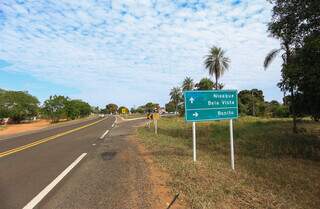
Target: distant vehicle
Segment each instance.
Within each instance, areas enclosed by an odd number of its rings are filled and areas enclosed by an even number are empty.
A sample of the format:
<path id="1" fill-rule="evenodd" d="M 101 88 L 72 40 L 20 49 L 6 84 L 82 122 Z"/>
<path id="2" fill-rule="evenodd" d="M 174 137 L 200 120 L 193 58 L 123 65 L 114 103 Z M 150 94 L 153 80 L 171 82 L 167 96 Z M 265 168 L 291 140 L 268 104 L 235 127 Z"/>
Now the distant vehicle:
<path id="1" fill-rule="evenodd" d="M 105 115 L 103 114 L 99 114 L 100 119 L 101 118 L 105 117 Z"/>

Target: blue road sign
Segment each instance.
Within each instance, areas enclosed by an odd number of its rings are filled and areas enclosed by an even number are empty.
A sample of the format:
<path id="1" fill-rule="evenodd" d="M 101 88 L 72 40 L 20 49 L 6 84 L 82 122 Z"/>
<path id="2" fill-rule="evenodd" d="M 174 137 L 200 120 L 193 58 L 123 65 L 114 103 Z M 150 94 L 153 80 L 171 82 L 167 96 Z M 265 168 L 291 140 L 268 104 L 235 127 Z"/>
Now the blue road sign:
<path id="1" fill-rule="evenodd" d="M 201 121 L 215 120 L 234 119 L 238 117 L 238 96 L 236 90 L 207 90 L 203 91 L 184 91 L 185 107 L 185 117 L 186 121 L 190 121 L 194 122 Z"/>

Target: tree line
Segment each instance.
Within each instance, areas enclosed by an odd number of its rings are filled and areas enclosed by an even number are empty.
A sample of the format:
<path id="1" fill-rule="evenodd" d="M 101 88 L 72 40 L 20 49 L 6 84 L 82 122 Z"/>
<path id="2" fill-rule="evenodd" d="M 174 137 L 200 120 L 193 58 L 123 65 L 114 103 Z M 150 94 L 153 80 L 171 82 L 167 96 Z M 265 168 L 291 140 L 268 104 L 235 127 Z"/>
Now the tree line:
<path id="1" fill-rule="evenodd" d="M 124 113 L 126 114 L 130 112 L 131 113 L 141 113 L 141 114 L 153 112 L 156 109 L 160 110 L 158 109 L 160 108 L 159 104 L 150 102 L 149 102 L 144 105 L 138 106 L 137 108 L 133 107 L 129 110 L 127 107 L 123 106 L 118 107 L 118 105 L 111 103 L 107 104 L 105 108 L 101 109 L 100 113 L 101 112 L 103 114 L 115 114 L 119 113 L 120 114 Z"/>
<path id="2" fill-rule="evenodd" d="M 129 109 L 127 107 L 123 106 L 118 107 L 118 105 L 113 103 L 110 103 L 106 105 L 106 107 L 100 110 L 100 113 L 105 114 L 117 114 L 117 113 L 121 114 L 125 114 L 129 113 Z"/>
<path id="3" fill-rule="evenodd" d="M 225 55 L 225 51 L 221 48 L 216 46 L 212 46 L 209 51 L 209 53 L 205 56 L 204 63 L 204 67 L 208 70 L 209 76 L 216 78 L 214 83 L 211 78 L 202 78 L 198 83 L 194 83 L 194 80 L 190 77 L 186 77 L 182 83 L 183 85 L 172 88 L 170 92 L 170 102 L 165 105 L 166 111 L 171 112 L 180 113 L 180 115 L 184 115 L 184 109 L 182 92 L 189 90 L 209 90 L 216 89 L 216 90 L 224 88 L 224 83 L 219 83 L 219 80 L 222 76 L 229 68 L 231 60 Z"/>
<path id="4" fill-rule="evenodd" d="M 238 92 L 238 96 L 239 110 L 240 115 L 258 116 L 273 117 L 289 117 L 291 114 L 289 110 L 289 105 L 286 96 L 284 99 L 283 103 L 273 100 L 269 102 L 264 100 L 263 90 L 253 89 L 251 90 L 243 90 Z M 184 115 L 184 104 L 183 91 L 194 90 L 213 90 L 215 85 L 213 81 L 209 78 L 205 78 L 201 79 L 198 83 L 194 83 L 193 79 L 187 76 L 181 84 L 183 85 L 172 88 L 170 92 L 170 100 L 165 106 L 167 112 L 174 112 Z M 223 85 L 217 88 L 222 90 Z"/>
<path id="5" fill-rule="evenodd" d="M 0 118 L 10 118 L 11 122 L 15 123 L 19 123 L 24 120 L 31 120 L 37 117 L 46 118 L 52 120 L 52 122 L 57 122 L 62 119 L 66 119 L 71 120 L 78 118 L 85 117 L 89 115 L 93 112 L 93 109 L 88 103 L 78 99 L 70 99 L 69 97 L 53 95 L 49 97 L 41 106 L 38 99 L 34 96 L 25 91 L 7 91 L 0 88 Z"/>
<path id="6" fill-rule="evenodd" d="M 297 132 L 296 122 L 298 117 L 309 116 L 316 121 L 320 121 L 320 5 L 318 1 L 314 0 L 267 0 L 274 5 L 272 12 L 272 17 L 271 21 L 268 25 L 268 30 L 272 36 L 280 41 L 280 48 L 272 50 L 265 58 L 263 63 L 264 69 L 268 68 L 275 57 L 280 54 L 283 61 L 281 69 L 281 79 L 277 86 L 284 92 L 283 105 L 276 101 L 265 102 L 263 96 L 263 91 L 255 89 L 239 91 L 239 110 L 241 114 L 257 116 L 286 117 L 292 116 L 293 120 L 293 131 Z M 205 57 L 204 66 L 215 80 L 215 83 L 209 78 L 202 78 L 199 83 L 194 84 L 192 79 L 188 77 L 183 81 L 182 86 L 172 88 L 170 92 L 170 101 L 166 105 L 167 111 L 171 112 L 175 111 L 183 115 L 184 111 L 182 92 L 186 90 L 201 90 L 222 89 L 225 85 L 218 82 L 221 77 L 229 68 L 231 60 L 225 55 L 225 51 L 218 47 L 213 46 Z"/>
<path id="7" fill-rule="evenodd" d="M 278 84 L 279 87 L 288 97 L 287 101 L 289 102 L 290 110 L 293 116 L 293 131 L 297 132 L 296 120 L 299 116 L 307 114 L 312 116 L 313 120 L 320 121 L 320 5 L 318 0 L 268 0 L 273 4 L 272 17 L 271 21 L 268 25 L 268 30 L 272 36 L 280 41 L 280 47 L 269 52 L 264 61 L 263 65 L 266 69 L 275 57 L 280 54 L 283 62 L 281 70 L 281 74 L 282 78 Z"/>
<path id="8" fill-rule="evenodd" d="M 91 106 L 87 103 L 81 100 L 77 99 L 71 99 L 67 97 L 58 95 L 53 95 L 55 96 L 50 96 L 44 103 L 41 109 L 44 116 L 48 117 L 49 118 L 54 122 L 58 122 L 60 119 L 65 118 L 71 120 L 84 117 L 89 116 L 92 111 L 92 110 Z"/>

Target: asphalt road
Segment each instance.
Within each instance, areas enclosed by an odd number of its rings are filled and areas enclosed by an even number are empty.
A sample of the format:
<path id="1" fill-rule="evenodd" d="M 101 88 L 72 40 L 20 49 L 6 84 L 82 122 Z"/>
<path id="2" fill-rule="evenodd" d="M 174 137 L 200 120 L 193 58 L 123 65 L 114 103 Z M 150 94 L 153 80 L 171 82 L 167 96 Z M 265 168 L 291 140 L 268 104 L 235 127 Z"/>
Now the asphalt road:
<path id="1" fill-rule="evenodd" d="M 111 130 L 112 126 L 115 121 L 115 117 L 108 117 L 103 119 L 99 118 L 79 122 L 39 131 L 23 135 L 0 140 L 0 209 L 11 209 L 22 208 L 36 196 L 83 153 L 88 153 L 88 155 L 98 147 L 103 140 L 99 138 L 104 134 L 106 130 Z M 76 172 L 77 167 L 75 167 L 66 177 L 68 179 L 72 172 Z M 58 185 L 61 186 L 67 180 L 63 179 Z M 48 201 L 46 196 L 42 201 Z"/>
<path id="2" fill-rule="evenodd" d="M 76 170 L 67 179 L 64 183 L 59 185 L 45 200 L 40 203 L 39 208 L 50 209 L 54 208 L 59 209 L 71 208 L 76 209 L 86 208 L 95 209 L 149 209 L 166 208 L 166 202 L 154 193 L 153 188 L 157 187 L 152 180 L 150 176 L 150 171 L 138 147 L 139 146 L 135 138 L 135 127 L 142 124 L 146 121 L 142 119 L 118 123 L 102 141 L 86 158 Z"/>

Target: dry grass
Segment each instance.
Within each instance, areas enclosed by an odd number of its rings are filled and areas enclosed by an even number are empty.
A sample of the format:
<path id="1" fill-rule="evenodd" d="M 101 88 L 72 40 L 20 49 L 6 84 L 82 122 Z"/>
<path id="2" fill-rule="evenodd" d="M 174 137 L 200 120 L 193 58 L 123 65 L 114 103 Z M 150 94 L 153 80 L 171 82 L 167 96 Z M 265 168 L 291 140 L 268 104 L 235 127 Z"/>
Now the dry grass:
<path id="1" fill-rule="evenodd" d="M 146 117 L 146 114 L 136 113 L 132 113 L 134 114 L 121 114 L 119 115 L 125 119 L 131 119 L 143 117 Z"/>
<path id="2" fill-rule="evenodd" d="M 167 170 L 171 177 L 169 182 L 174 192 L 180 192 L 191 208 L 293 208 L 314 209 L 320 205 L 320 136 L 310 131 L 319 128 L 319 124 L 309 121 L 298 126 L 310 130 L 299 134 L 291 134 L 291 122 L 287 120 L 274 119 L 242 118 L 235 122 L 236 172 L 230 170 L 229 151 L 229 137 L 227 121 L 197 124 L 197 141 L 198 161 L 194 164 L 192 160 L 192 149 L 191 128 L 190 124 L 186 124 L 182 118 L 162 118 L 159 122 L 159 135 L 155 136 L 152 131 L 146 128 L 140 128 L 138 134 L 142 141 L 152 153 L 159 165 Z"/>

